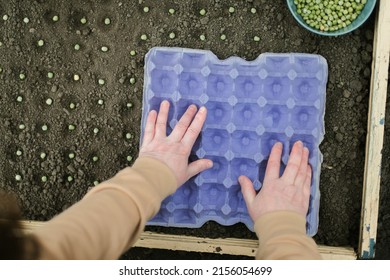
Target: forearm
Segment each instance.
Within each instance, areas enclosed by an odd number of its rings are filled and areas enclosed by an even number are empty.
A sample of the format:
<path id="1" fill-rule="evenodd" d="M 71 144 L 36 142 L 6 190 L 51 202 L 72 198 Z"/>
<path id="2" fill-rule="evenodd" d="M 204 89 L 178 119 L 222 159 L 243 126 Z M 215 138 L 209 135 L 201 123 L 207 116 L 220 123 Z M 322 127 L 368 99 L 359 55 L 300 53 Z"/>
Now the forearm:
<path id="1" fill-rule="evenodd" d="M 255 230 L 259 238 L 259 248 L 255 258 L 260 259 L 321 259 L 317 246 L 313 239 L 307 236 L 305 232 L 305 219 L 300 215 L 293 212 L 281 211 L 266 214 L 259 218 L 255 224 Z"/>
<path id="2" fill-rule="evenodd" d="M 168 167 L 154 159 L 145 158 L 137 160 L 133 167 L 124 169 L 111 179 L 94 188 L 85 198 L 49 222 L 41 229 L 34 234 L 41 245 L 41 258 L 50 259 L 113 259 L 118 257 L 136 242 L 148 219 L 157 213 L 162 200 L 176 189 L 176 180 Z"/>

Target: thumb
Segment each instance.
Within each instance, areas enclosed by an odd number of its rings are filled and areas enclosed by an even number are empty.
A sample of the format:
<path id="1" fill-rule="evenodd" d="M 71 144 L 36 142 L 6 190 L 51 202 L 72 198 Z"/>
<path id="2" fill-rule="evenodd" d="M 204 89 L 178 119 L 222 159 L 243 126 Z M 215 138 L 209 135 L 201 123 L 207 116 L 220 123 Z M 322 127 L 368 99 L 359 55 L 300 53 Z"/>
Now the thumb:
<path id="1" fill-rule="evenodd" d="M 210 168 L 213 166 L 213 162 L 211 160 L 207 159 L 199 159 L 189 164 L 187 171 L 188 177 L 189 178 L 190 178 L 205 170 Z"/>
<path id="2" fill-rule="evenodd" d="M 239 182 L 241 186 L 241 190 L 248 209 L 249 210 L 256 196 L 256 192 L 254 188 L 252 183 L 248 177 L 244 176 L 240 176 L 238 179 Z"/>

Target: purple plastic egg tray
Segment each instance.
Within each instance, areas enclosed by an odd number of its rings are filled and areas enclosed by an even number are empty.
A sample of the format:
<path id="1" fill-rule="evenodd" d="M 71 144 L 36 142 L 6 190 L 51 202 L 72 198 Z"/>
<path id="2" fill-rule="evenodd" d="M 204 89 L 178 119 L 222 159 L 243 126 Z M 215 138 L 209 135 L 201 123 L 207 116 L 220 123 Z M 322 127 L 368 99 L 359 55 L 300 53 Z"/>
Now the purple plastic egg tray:
<path id="1" fill-rule="evenodd" d="M 319 184 L 322 156 L 319 147 L 324 135 L 324 119 L 326 84 L 328 72 L 326 60 L 320 55 L 294 53 L 280 54 L 266 53 L 260 55 L 255 61 L 247 61 L 235 56 L 221 61 L 210 51 L 179 48 L 158 47 L 150 50 L 145 57 L 145 68 L 141 140 L 148 112 L 153 109 L 158 111 L 160 104 L 163 100 L 168 100 L 171 104 L 166 133 L 170 133 L 189 105 L 206 106 L 208 113 L 204 127 L 191 152 L 190 162 L 200 158 L 208 158 L 214 162 L 213 168 L 205 171 L 191 179 L 170 196 L 163 201 L 159 212 L 147 225 L 153 225 L 195 228 L 200 227 L 207 221 L 215 221 L 222 225 L 230 225 L 242 222 L 253 232 L 253 222 L 249 216 L 238 182 L 239 175 L 246 175 L 252 180 L 257 191 L 261 187 L 271 148 L 276 141 L 282 142 L 284 147 L 282 158 L 282 173 L 294 141 L 301 140 L 310 151 L 309 161 L 313 170 L 310 201 L 306 227 L 308 236 L 316 235 L 318 226 L 319 201 L 320 197 Z"/>

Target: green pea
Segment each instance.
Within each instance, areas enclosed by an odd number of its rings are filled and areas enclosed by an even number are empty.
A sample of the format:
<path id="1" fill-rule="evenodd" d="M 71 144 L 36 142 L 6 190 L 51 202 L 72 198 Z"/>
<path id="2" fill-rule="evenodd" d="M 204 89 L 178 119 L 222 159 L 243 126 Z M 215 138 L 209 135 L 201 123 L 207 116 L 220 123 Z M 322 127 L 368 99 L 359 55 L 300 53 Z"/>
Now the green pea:
<path id="1" fill-rule="evenodd" d="M 71 131 L 75 130 L 75 125 L 71 124 L 69 124 L 68 127 L 69 130 Z"/>

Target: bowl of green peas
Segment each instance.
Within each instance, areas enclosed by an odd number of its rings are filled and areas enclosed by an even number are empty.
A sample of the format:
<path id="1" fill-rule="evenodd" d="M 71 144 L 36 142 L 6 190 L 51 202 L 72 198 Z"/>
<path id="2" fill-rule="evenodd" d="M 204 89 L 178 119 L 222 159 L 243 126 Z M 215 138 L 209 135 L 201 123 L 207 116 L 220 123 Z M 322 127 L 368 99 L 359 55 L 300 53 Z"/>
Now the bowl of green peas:
<path id="1" fill-rule="evenodd" d="M 376 0 L 287 0 L 288 7 L 294 17 L 298 22 L 300 24 L 308 30 L 320 35 L 331 36 L 337 36 L 346 34 L 358 28 L 367 20 L 374 9 L 375 8 Z"/>

